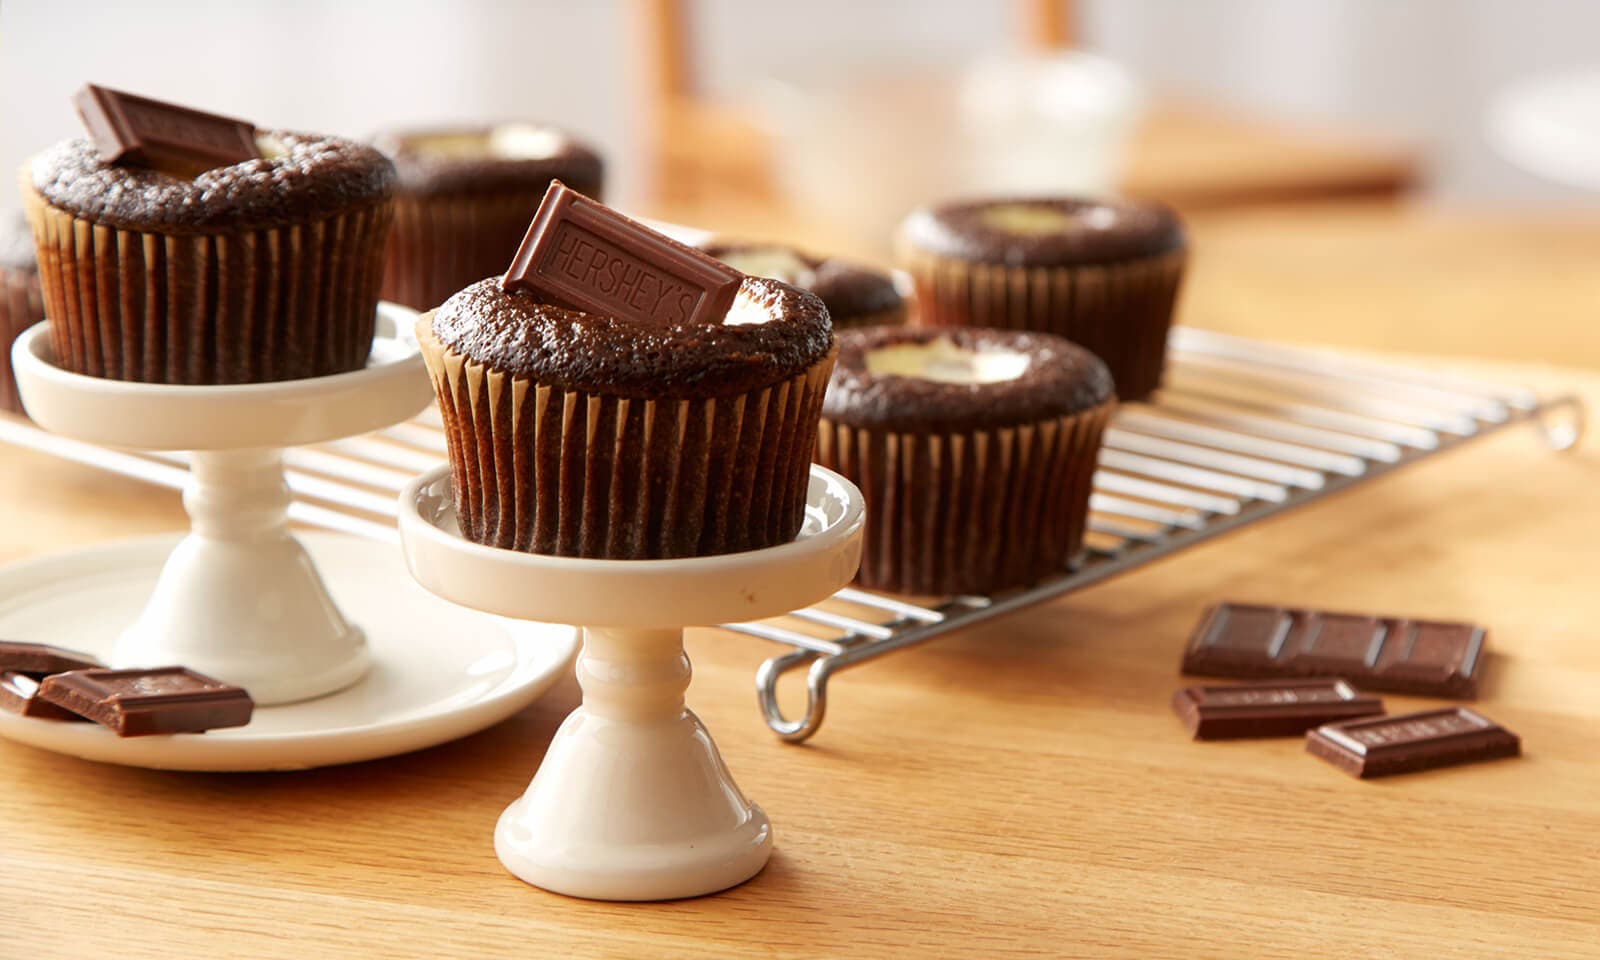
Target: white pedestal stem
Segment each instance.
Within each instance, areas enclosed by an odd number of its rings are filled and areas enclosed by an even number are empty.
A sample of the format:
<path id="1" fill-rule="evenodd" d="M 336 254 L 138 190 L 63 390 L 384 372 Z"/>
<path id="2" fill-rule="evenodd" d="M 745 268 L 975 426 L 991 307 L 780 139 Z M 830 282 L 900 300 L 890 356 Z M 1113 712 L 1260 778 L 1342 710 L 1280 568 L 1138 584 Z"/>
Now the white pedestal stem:
<path id="1" fill-rule="evenodd" d="M 576 670 L 585 700 L 561 725 L 528 791 L 503 814 L 496 832 L 496 853 L 514 874 L 539 886 L 573 896 L 619 900 L 651 900 L 703 895 L 743 882 L 761 870 L 770 854 L 773 836 L 765 813 L 747 800 L 735 784 L 705 726 L 683 703 L 691 672 L 680 629 L 586 628 Z"/>
<path id="2" fill-rule="evenodd" d="M 116 666 L 181 664 L 245 687 L 261 705 L 308 699 L 338 690 L 358 680 L 369 666 L 363 634 L 345 620 L 326 590 L 309 556 L 289 531 L 287 515 L 291 495 L 284 478 L 281 449 L 250 449 L 194 452 L 183 502 L 191 520 L 191 533 L 174 549 L 139 620 L 120 637 L 112 656 Z"/>

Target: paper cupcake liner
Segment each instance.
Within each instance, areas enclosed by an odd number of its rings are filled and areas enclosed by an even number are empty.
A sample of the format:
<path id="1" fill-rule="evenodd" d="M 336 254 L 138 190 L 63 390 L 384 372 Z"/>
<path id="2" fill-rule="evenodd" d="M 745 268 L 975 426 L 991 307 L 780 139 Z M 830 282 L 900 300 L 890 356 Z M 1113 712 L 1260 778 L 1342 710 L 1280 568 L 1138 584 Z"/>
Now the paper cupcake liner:
<path id="1" fill-rule="evenodd" d="M 447 439 L 458 518 L 463 534 L 475 542 L 527 552 L 594 558 L 645 559 L 699 556 L 755 549 L 793 540 L 803 523 L 810 464 L 823 393 L 833 366 L 834 352 L 792 379 L 746 395 L 710 400 L 638 400 L 545 386 L 493 370 L 449 350 L 432 334 L 430 313 L 418 320 L 417 335 L 436 392 Z"/>
<path id="2" fill-rule="evenodd" d="M 1185 251 L 1116 263 L 1055 267 L 1016 267 L 948 258 L 902 245 L 901 263 L 913 279 L 918 299 L 917 324 L 923 326 L 974 326 L 1041 331 L 1063 336 L 1096 354 L 1110 367 L 1118 394 L 1125 401 L 1143 400 L 1159 387 L 1164 366 L 1167 337 L 1187 255 Z"/>
<path id="3" fill-rule="evenodd" d="M 12 370 L 10 355 L 12 344 L 22 332 L 44 319 L 43 303 L 37 276 L 31 272 L 0 268 L 0 350 L 4 351 L 0 358 L 0 409 L 21 414 L 23 410 Z"/>
<path id="4" fill-rule="evenodd" d="M 524 190 L 436 196 L 402 195 L 396 199 L 394 227 L 388 238 L 382 298 L 423 310 L 433 309 L 463 288 L 483 278 L 503 274 L 516 254 L 549 184 L 543 181 Z M 569 184 L 589 196 L 598 198 L 598 184 Z"/>
<path id="5" fill-rule="evenodd" d="M 917 595 L 985 594 L 1031 583 L 1063 570 L 1082 546 L 1093 474 L 1101 439 L 1113 405 L 1109 403 L 1078 414 L 1012 428 L 948 434 L 895 433 L 849 426 L 824 418 L 820 424 L 816 461 L 856 482 L 866 500 L 866 525 L 858 583 L 870 589 Z"/>
<path id="6" fill-rule="evenodd" d="M 25 180 L 23 194 L 35 240 L 43 297 L 56 357 L 74 372 L 113 379 L 179 384 L 220 384 L 277 381 L 326 375 L 361 368 L 371 350 L 382 263 L 382 245 L 391 215 L 388 202 L 310 223 L 226 235 L 174 235 L 103 226 L 53 207 Z"/>

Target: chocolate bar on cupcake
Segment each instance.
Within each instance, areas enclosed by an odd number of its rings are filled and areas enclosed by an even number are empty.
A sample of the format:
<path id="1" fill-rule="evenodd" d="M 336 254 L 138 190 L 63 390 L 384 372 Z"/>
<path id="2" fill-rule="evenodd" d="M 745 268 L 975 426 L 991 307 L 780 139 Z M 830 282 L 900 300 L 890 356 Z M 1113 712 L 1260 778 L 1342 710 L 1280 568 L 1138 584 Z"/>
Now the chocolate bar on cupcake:
<path id="1" fill-rule="evenodd" d="M 1176 214 L 1163 206 L 1139 202 L 1058 198 L 957 201 L 915 212 L 902 224 L 896 243 L 900 265 L 912 275 L 918 302 L 918 322 L 930 326 L 956 325 L 1030 330 L 1057 334 L 1085 347 L 1107 363 L 1122 401 L 1143 400 L 1160 386 L 1167 338 L 1186 257 L 1185 235 Z"/>
<path id="2" fill-rule="evenodd" d="M 838 359 L 824 403 L 816 460 L 852 480 L 864 494 L 867 516 L 859 583 L 868 588 L 919 595 L 983 594 L 1032 583 L 1063 570 L 1081 547 L 1101 435 L 1115 403 L 1107 366 L 1086 350 L 1049 333 L 959 328 L 876 328 L 841 332 Z"/>
<path id="3" fill-rule="evenodd" d="M 375 137 L 375 145 L 393 159 L 398 173 L 395 224 L 388 243 L 383 297 L 422 310 L 434 308 L 454 293 L 482 277 L 502 271 L 515 252 L 551 181 L 559 179 L 579 192 L 598 199 L 602 196 L 603 164 L 598 152 L 562 131 L 539 124 L 512 122 L 465 127 L 395 130 Z"/>
<path id="4" fill-rule="evenodd" d="M 394 174 L 391 163 L 372 147 L 342 138 L 283 130 L 259 130 L 249 123 L 89 85 L 74 100 L 92 138 L 65 141 L 25 165 L 20 186 L 35 240 L 44 303 L 57 362 L 75 372 L 114 379 L 175 384 L 229 384 L 306 378 L 362 368 L 373 339 L 383 243 L 390 223 Z"/>
<path id="5" fill-rule="evenodd" d="M 889 274 L 845 259 L 814 257 L 785 244 L 715 240 L 700 246 L 710 255 L 749 275 L 767 277 L 806 289 L 817 295 L 826 305 L 835 330 L 867 326 L 904 324 L 908 316 L 908 301 Z"/>
<path id="6" fill-rule="evenodd" d="M 417 321 L 417 335 L 436 390 L 447 439 L 457 511 L 463 534 L 476 542 L 516 550 L 576 557 L 641 559 L 697 556 L 763 548 L 794 539 L 801 527 L 821 402 L 836 350 L 826 307 L 816 295 L 778 281 L 752 277 L 631 221 L 558 183 L 552 185 L 509 272 L 471 284 Z"/>

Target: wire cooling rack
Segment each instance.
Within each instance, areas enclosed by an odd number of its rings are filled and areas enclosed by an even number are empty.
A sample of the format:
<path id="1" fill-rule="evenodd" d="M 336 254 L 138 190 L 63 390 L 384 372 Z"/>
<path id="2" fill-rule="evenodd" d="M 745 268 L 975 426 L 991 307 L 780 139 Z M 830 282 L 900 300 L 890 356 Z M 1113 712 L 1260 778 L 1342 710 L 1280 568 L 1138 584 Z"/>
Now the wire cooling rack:
<path id="1" fill-rule="evenodd" d="M 1318 350 L 1286 346 L 1187 328 L 1175 328 L 1171 337 L 1169 368 L 1163 388 L 1153 402 L 1125 405 L 1108 428 L 1095 479 L 1085 552 L 1069 569 L 1029 588 L 999 595 L 911 599 L 845 588 L 823 603 L 769 621 L 724 625 L 724 629 L 785 645 L 790 649 L 765 661 L 756 675 L 759 704 L 769 728 L 793 743 L 814 735 L 824 720 L 830 678 L 841 671 L 962 627 L 1076 590 L 1216 535 L 1372 478 L 1516 423 L 1535 422 L 1555 450 L 1573 446 L 1583 426 L 1583 409 L 1575 396 L 1543 398 L 1531 391 Z M 445 459 L 445 447 L 436 410 L 375 434 L 285 452 L 286 479 L 295 498 L 289 514 L 296 522 L 396 543 L 397 493 L 406 482 Z M 172 488 L 181 488 L 188 477 L 185 455 L 117 452 L 46 433 L 24 421 L 0 415 L 0 439 Z M 782 713 L 776 692 L 783 676 L 805 670 L 806 707 L 796 719 Z"/>

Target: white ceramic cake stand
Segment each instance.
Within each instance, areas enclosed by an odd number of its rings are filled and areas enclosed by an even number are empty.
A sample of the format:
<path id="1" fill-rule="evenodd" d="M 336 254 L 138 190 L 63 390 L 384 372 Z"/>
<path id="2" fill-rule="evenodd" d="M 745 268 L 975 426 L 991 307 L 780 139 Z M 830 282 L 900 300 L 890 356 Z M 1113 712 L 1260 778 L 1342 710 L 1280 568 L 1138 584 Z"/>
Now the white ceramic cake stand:
<path id="1" fill-rule="evenodd" d="M 585 625 L 576 673 L 585 698 L 556 734 L 530 787 L 500 817 L 495 835 L 496 853 L 511 873 L 534 885 L 571 896 L 610 900 L 657 900 L 709 894 L 743 882 L 761 870 L 770 855 L 773 834 L 765 812 L 745 798 L 731 777 L 707 729 L 683 703 L 691 672 L 682 639 L 682 628 L 777 615 L 821 600 L 851 581 L 859 562 L 864 507 L 860 492 L 840 475 L 812 466 L 805 526 L 796 541 L 762 550 L 682 560 L 611 561 L 528 554 L 483 546 L 464 539 L 458 530 L 447 468 L 424 474 L 401 493 L 400 528 L 405 554 L 414 577 L 429 590 L 460 604 L 510 617 Z"/>
<path id="2" fill-rule="evenodd" d="M 182 495 L 192 531 L 172 552 L 145 610 L 118 640 L 111 661 L 118 666 L 181 664 L 247 688 L 258 704 L 270 705 L 314 698 L 349 686 L 363 675 L 371 662 L 363 633 L 340 613 L 300 542 L 289 531 L 287 513 L 291 498 L 283 472 L 282 449 L 372 432 L 413 416 L 427 405 L 432 395 L 416 346 L 396 334 L 376 339 L 366 368 L 348 373 L 283 382 L 220 386 L 179 386 L 128 382 L 73 373 L 54 364 L 46 323 L 23 333 L 12 350 L 16 378 L 27 412 L 43 429 L 90 443 L 133 450 L 192 451 L 190 479 Z M 386 326 L 395 323 L 401 308 L 385 308 Z"/>

